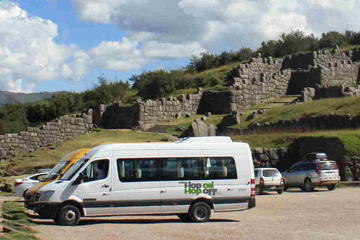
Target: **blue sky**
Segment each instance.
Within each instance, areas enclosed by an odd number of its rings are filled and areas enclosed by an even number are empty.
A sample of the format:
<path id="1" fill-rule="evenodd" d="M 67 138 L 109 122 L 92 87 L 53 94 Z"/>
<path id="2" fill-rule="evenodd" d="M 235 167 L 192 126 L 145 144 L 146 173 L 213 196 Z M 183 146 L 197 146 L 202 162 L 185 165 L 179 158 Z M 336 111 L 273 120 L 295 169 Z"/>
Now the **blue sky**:
<path id="1" fill-rule="evenodd" d="M 138 74 L 144 71 L 158 69 L 165 69 L 169 70 L 186 66 L 190 57 L 205 51 L 216 53 L 226 50 L 236 50 L 242 47 L 257 48 L 262 41 L 277 38 L 281 33 L 299 30 L 319 36 L 323 33 L 331 30 L 342 31 L 349 30 L 360 31 L 360 21 L 358 14 L 360 7 L 360 0 L 186 0 L 0 0 L 0 90 L 29 92 L 48 91 L 82 91 L 95 86 L 98 76 L 103 76 L 112 81 L 116 79 L 125 81 L 134 74 Z"/>
<path id="2" fill-rule="evenodd" d="M 54 0 L 50 1 L 38 0 L 17 0 L 18 5 L 25 10 L 31 15 L 51 20 L 58 25 L 59 36 L 54 41 L 59 44 L 75 44 L 79 46 L 84 50 L 89 50 L 103 41 L 117 41 L 126 35 L 120 28 L 113 24 L 93 23 L 80 20 L 73 5 L 70 0 Z M 105 76 L 109 81 L 121 80 L 126 82 L 133 74 L 140 74 L 141 72 L 160 68 L 172 69 L 176 68 L 180 68 L 188 63 L 188 58 L 182 58 L 174 61 L 156 61 L 150 64 L 146 64 L 143 68 L 131 71 L 122 72 L 108 69 L 94 69 L 90 71 L 79 81 L 73 81 L 61 79 L 45 81 L 40 83 L 34 88 L 33 92 L 66 90 L 75 91 L 82 91 L 93 87 L 96 83 L 98 76 Z"/>

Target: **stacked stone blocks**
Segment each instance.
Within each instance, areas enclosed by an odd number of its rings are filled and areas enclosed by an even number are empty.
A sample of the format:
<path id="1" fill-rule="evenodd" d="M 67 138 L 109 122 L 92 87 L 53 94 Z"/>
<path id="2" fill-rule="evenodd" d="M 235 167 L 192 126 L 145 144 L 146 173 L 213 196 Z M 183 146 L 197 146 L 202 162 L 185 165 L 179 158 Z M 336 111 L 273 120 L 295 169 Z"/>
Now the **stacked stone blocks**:
<path id="1" fill-rule="evenodd" d="M 27 131 L 23 131 L 17 134 L 10 134 L 0 135 L 0 160 L 7 159 L 15 155 L 19 152 L 26 151 L 34 151 L 42 147 L 48 146 L 50 144 L 66 140 L 71 138 L 74 136 L 86 133 L 93 127 L 91 114 L 84 114 L 80 117 L 75 117 L 63 116 L 38 128 L 33 127 L 29 127 Z"/>

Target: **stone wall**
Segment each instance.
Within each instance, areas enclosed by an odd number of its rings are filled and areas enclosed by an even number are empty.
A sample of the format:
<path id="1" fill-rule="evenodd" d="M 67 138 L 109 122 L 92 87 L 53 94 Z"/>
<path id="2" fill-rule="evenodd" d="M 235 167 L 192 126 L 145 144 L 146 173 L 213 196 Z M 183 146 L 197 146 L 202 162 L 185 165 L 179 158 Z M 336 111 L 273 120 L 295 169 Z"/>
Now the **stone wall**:
<path id="1" fill-rule="evenodd" d="M 352 88 L 357 88 L 359 75 L 359 68 L 360 50 L 344 52 L 336 50 L 322 50 L 310 53 L 295 54 L 284 59 L 277 59 L 257 57 L 247 63 L 241 64 L 227 75 L 227 83 L 230 89 L 226 91 L 201 91 L 196 94 L 185 94 L 177 98 L 173 97 L 154 100 L 138 101 L 134 106 L 126 107 L 119 105 L 102 106 L 94 112 L 94 123 L 105 128 L 130 128 L 139 127 L 146 130 L 151 127 L 157 122 L 202 113 L 224 114 L 245 109 L 253 105 L 264 103 L 281 96 L 288 94 L 301 94 L 304 88 L 336 88 L 340 86 L 352 90 L 345 92 L 344 97 L 355 93 Z"/>
<path id="2" fill-rule="evenodd" d="M 157 121 L 163 121 L 196 114 L 199 110 L 199 106 L 202 95 L 201 89 L 197 94 L 184 94 L 177 98 L 176 97 L 164 98 L 157 100 L 152 100 L 140 101 L 139 99 L 134 108 L 138 110 L 138 117 L 134 126 L 138 126 L 143 129 L 147 129 L 154 125 Z"/>
<path id="3" fill-rule="evenodd" d="M 304 102 L 309 102 L 313 100 L 321 99 L 326 98 L 334 98 L 345 97 L 356 96 L 360 96 L 360 88 L 359 86 L 355 87 L 333 86 L 329 86 L 331 87 L 317 87 L 313 88 L 309 87 L 303 89 L 301 100 Z"/>
<path id="4" fill-rule="evenodd" d="M 253 105 L 267 102 L 273 98 L 279 97 L 284 95 L 288 92 L 288 87 L 291 76 L 291 71 L 287 69 L 282 71 L 283 60 L 279 59 L 274 60 L 271 58 L 263 58 L 259 57 L 257 58 L 253 58 L 251 62 L 244 64 L 240 64 L 239 67 L 232 71 L 232 73 L 229 77 L 228 85 L 233 89 L 231 92 L 231 102 L 232 106 L 229 110 L 234 111 L 239 111 Z"/>
<path id="5" fill-rule="evenodd" d="M 26 151 L 34 151 L 40 148 L 48 145 L 54 143 L 66 140 L 74 136 L 88 132 L 93 126 L 92 121 L 92 110 L 89 110 L 89 114 L 84 114 L 79 117 L 75 117 L 63 116 L 53 121 L 49 122 L 38 128 L 29 127 L 27 131 L 23 131 L 17 134 L 10 134 L 0 135 L 0 161 L 7 159 L 15 155 L 19 152 Z"/>
<path id="6" fill-rule="evenodd" d="M 343 52 L 338 49 L 332 50 L 321 50 L 310 53 L 302 53 L 289 56 L 284 59 L 282 69 L 292 69 L 292 74 L 289 86 L 289 90 L 292 94 L 300 92 L 304 87 L 313 87 L 317 86 L 324 87 L 340 86 L 349 87 L 354 87 L 358 85 L 359 81 L 359 72 L 360 62 L 356 62 L 360 60 L 360 53 L 359 49 Z"/>
<path id="7" fill-rule="evenodd" d="M 138 117 L 139 112 L 136 105 L 134 106 L 122 106 L 121 103 L 114 103 L 108 106 L 100 105 L 98 109 L 93 113 L 93 119 L 96 119 L 96 125 L 100 126 L 106 129 L 129 129 L 136 125 Z"/>

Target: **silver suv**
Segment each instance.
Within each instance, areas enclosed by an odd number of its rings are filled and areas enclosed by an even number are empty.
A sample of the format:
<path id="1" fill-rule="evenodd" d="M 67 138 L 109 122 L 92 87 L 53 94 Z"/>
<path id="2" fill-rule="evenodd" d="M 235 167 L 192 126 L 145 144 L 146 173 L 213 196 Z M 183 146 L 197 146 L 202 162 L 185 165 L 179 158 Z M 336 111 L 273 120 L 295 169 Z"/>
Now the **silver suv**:
<path id="1" fill-rule="evenodd" d="M 285 190 L 289 187 L 300 187 L 304 191 L 313 191 L 316 186 L 326 186 L 330 190 L 334 190 L 340 179 L 338 167 L 335 161 L 330 161 L 322 159 L 318 159 L 314 160 L 306 161 L 299 162 L 291 166 L 289 169 L 282 173 L 283 179 L 284 177 Z"/>

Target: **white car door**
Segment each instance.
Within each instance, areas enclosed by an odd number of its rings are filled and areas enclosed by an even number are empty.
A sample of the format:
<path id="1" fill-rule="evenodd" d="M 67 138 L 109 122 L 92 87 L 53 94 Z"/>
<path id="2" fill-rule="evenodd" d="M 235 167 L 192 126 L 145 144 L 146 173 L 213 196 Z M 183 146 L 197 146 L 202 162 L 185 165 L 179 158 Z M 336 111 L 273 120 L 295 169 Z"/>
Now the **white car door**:
<path id="1" fill-rule="evenodd" d="M 109 215 L 112 211 L 110 200 L 111 182 L 112 182 L 111 175 L 110 161 L 107 159 L 97 160 L 91 161 L 83 171 L 79 175 L 78 179 L 82 179 L 78 183 L 75 180 L 75 185 L 72 186 L 74 191 L 72 195 L 80 198 L 83 202 L 83 206 L 85 210 L 87 216 L 105 215 Z"/>

